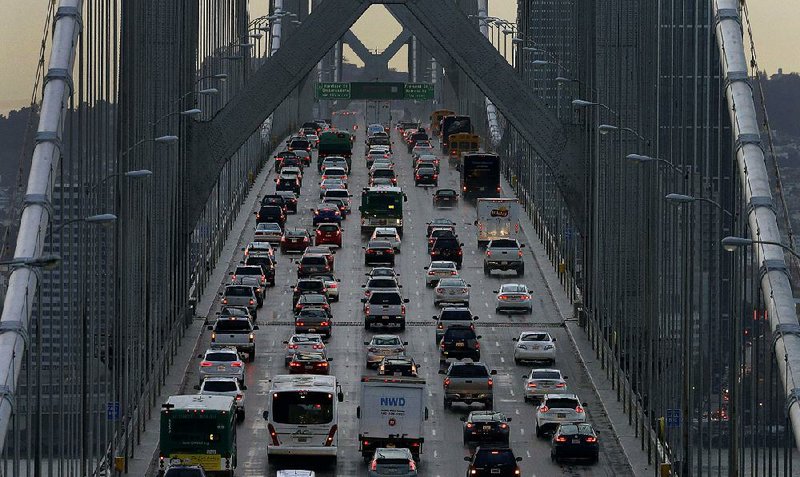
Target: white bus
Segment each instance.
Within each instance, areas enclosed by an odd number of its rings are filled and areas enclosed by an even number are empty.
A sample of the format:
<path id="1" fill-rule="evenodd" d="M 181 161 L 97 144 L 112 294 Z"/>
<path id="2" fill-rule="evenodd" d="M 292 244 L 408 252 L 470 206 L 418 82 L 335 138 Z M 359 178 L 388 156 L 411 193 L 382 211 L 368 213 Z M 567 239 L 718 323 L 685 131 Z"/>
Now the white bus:
<path id="1" fill-rule="evenodd" d="M 267 455 L 325 456 L 336 459 L 338 444 L 338 406 L 344 396 L 334 376 L 314 375 L 277 375 L 272 380 L 268 397 L 267 410 L 262 414 L 267 423 L 268 430 Z"/>

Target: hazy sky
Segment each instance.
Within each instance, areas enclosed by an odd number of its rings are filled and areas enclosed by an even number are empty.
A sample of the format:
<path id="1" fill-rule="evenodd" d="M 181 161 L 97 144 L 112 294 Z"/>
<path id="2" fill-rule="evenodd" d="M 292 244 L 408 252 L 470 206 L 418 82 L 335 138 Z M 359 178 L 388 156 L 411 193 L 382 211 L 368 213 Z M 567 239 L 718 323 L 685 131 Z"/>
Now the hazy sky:
<path id="1" fill-rule="evenodd" d="M 28 104 L 32 88 L 46 8 L 49 0 L 0 0 L 0 11 L 3 11 L 3 26 L 0 30 L 0 113 Z M 749 2 L 760 67 L 771 73 L 781 67 L 786 71 L 800 71 L 800 56 L 795 49 L 800 43 L 800 30 L 797 26 L 797 18 L 800 13 L 800 2 L 796 0 L 756 0 Z M 383 50 L 400 31 L 400 27 L 383 12 L 383 7 L 372 7 L 355 26 L 354 30 L 368 48 Z M 490 15 L 505 17 L 513 21 L 515 17 L 516 0 L 489 0 Z M 396 57 L 392 65 L 404 70 L 406 63 L 404 53 Z M 267 4 L 266 0 L 259 2 L 252 0 L 251 4 Z M 252 13 L 259 14 L 257 7 Z"/>

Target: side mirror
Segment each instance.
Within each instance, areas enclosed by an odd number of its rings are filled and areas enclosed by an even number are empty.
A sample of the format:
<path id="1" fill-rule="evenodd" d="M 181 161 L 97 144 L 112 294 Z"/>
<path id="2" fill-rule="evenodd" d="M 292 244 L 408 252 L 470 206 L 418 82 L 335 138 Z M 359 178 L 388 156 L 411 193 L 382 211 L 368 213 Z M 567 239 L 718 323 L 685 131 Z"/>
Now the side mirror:
<path id="1" fill-rule="evenodd" d="M 553 342 L 557 341 L 556 338 L 552 338 L 552 340 Z"/>
<path id="2" fill-rule="evenodd" d="M 411 300 L 407 298 L 402 301 L 405 303 L 409 303 L 410 301 Z"/>
<path id="3" fill-rule="evenodd" d="M 195 385 L 192 387 L 196 390 L 200 390 L 200 385 Z"/>
<path id="4" fill-rule="evenodd" d="M 465 243 L 460 243 L 460 247 L 461 245 L 463 248 L 464 244 Z"/>
<path id="5" fill-rule="evenodd" d="M 437 320 L 439 318 L 435 315 L 433 315 L 432 318 L 433 320 Z"/>
<path id="6" fill-rule="evenodd" d="M 266 410 L 262 412 L 262 417 L 264 420 L 268 420 L 269 415 L 269 411 Z"/>
<path id="7" fill-rule="evenodd" d="M 506 422 L 511 422 L 512 420 L 512 418 L 508 417 L 510 418 L 506 418 Z"/>
<path id="8" fill-rule="evenodd" d="M 259 326 L 258 325 L 254 325 L 253 328 L 253 330 L 259 330 Z"/>
<path id="9" fill-rule="evenodd" d="M 526 244 L 522 244 L 521 243 L 520 248 L 525 248 L 526 246 Z"/>
<path id="10" fill-rule="evenodd" d="M 365 298 L 363 298 L 359 301 L 362 303 L 367 303 L 367 299 Z"/>
<path id="11" fill-rule="evenodd" d="M 288 344 L 288 341 L 284 341 L 281 343 L 285 344 Z"/>
<path id="12" fill-rule="evenodd" d="M 360 419 L 360 406 L 357 406 L 356 413 L 357 418 Z"/>
<path id="13" fill-rule="evenodd" d="M 475 337 L 479 340 L 482 339 L 482 335 L 478 335 Z"/>
<path id="14" fill-rule="evenodd" d="M 446 371 L 445 370 L 441 370 L 441 368 L 438 372 L 438 374 L 445 375 L 446 373 Z"/>
<path id="15" fill-rule="evenodd" d="M 465 456 L 464 459 L 465 461 L 469 462 L 471 461 L 471 457 L 467 456 Z"/>
<path id="16" fill-rule="evenodd" d="M 361 285 L 361 288 L 366 288 L 366 285 Z"/>
<path id="17" fill-rule="evenodd" d="M 332 362 L 333 360 L 333 358 L 327 358 L 328 363 L 329 362 Z"/>
<path id="18" fill-rule="evenodd" d="M 582 403 L 582 407 L 588 407 L 588 403 L 584 402 Z"/>
<path id="19" fill-rule="evenodd" d="M 429 270 L 427 269 L 430 267 L 426 266 L 422 268 L 425 270 Z"/>
<path id="20" fill-rule="evenodd" d="M 429 411 L 427 407 L 425 407 L 425 411 L 424 418 L 426 420 L 428 420 L 429 416 Z"/>
<path id="21" fill-rule="evenodd" d="M 490 375 L 497 375 L 497 370 L 491 370 L 490 373 Z"/>
<path id="22" fill-rule="evenodd" d="M 518 462 L 521 462 L 522 461 L 522 457 L 516 457 L 516 459 L 514 459 Z"/>
<path id="23" fill-rule="evenodd" d="M 496 294 L 499 292 L 496 290 L 494 290 L 491 292 Z"/>
<path id="24" fill-rule="evenodd" d="M 479 318 L 479 316 L 473 316 L 472 319 L 474 320 L 478 320 Z"/>
<path id="25" fill-rule="evenodd" d="M 341 282 L 341 279 L 336 279 L 337 282 Z"/>
<path id="26" fill-rule="evenodd" d="M 512 341 L 517 342 L 518 340 L 518 338 L 512 338 Z"/>
<path id="27" fill-rule="evenodd" d="M 198 358 L 202 359 L 204 356 L 203 354 L 198 354 L 197 357 Z"/>
<path id="28" fill-rule="evenodd" d="M 479 225 L 478 224 L 478 222 L 476 219 L 473 224 L 475 226 Z"/>
<path id="29" fill-rule="evenodd" d="M 466 422 L 467 419 L 466 416 L 462 416 L 458 419 L 462 422 Z"/>
<path id="30" fill-rule="evenodd" d="M 403 342 L 404 347 L 405 346 L 408 346 L 408 342 Z"/>
<path id="31" fill-rule="evenodd" d="M 213 326 L 211 325 L 210 325 L 206 328 L 209 330 L 213 330 Z M 198 356 L 201 358 L 202 358 L 202 355 Z"/>
<path id="32" fill-rule="evenodd" d="M 218 311 L 214 313 L 217 315 L 220 315 L 222 313 Z"/>
<path id="33" fill-rule="evenodd" d="M 563 379 L 566 380 L 568 379 L 568 376 L 562 376 Z"/>
<path id="34" fill-rule="evenodd" d="M 245 247 L 242 247 L 241 250 L 244 251 L 245 251 Z"/>
<path id="35" fill-rule="evenodd" d="M 467 284 L 467 287 L 471 287 L 471 284 Z"/>
<path id="36" fill-rule="evenodd" d="M 240 388 L 242 390 L 247 390 L 247 386 L 245 385 L 241 385 Z"/>

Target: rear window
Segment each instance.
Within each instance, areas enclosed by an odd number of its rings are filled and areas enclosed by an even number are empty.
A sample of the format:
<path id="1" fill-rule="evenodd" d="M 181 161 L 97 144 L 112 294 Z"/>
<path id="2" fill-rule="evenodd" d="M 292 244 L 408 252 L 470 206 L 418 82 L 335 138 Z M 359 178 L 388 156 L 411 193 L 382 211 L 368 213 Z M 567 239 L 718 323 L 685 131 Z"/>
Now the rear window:
<path id="1" fill-rule="evenodd" d="M 438 238 L 434 244 L 434 248 L 457 248 L 460 246 L 458 240 L 451 238 Z"/>
<path id="2" fill-rule="evenodd" d="M 480 466 L 512 465 L 516 465 L 514 453 L 509 449 L 500 449 L 496 450 L 490 450 L 477 452 L 475 456 L 474 464 Z"/>
<path id="3" fill-rule="evenodd" d="M 326 169 L 324 174 L 330 176 L 342 176 L 346 175 L 346 172 L 342 169 L 330 167 Z"/>
<path id="4" fill-rule="evenodd" d="M 298 288 L 301 290 L 320 290 L 325 287 L 323 281 L 318 281 L 302 281 L 298 283 Z"/>
<path id="5" fill-rule="evenodd" d="M 203 387 L 203 390 L 209 392 L 230 392 L 237 391 L 237 387 L 235 381 L 206 381 Z"/>
<path id="6" fill-rule="evenodd" d="M 393 169 L 377 169 L 372 173 L 373 177 L 395 178 L 395 173 Z"/>
<path id="7" fill-rule="evenodd" d="M 340 228 L 335 225 L 319 225 L 318 229 L 325 232 L 334 232 L 340 230 L 338 229 Z"/>
<path id="8" fill-rule="evenodd" d="M 528 333 L 522 335 L 521 340 L 524 341 L 550 341 L 549 337 L 547 333 Z"/>
<path id="9" fill-rule="evenodd" d="M 251 287 L 240 286 L 230 286 L 226 288 L 225 293 L 226 296 L 240 296 L 247 297 L 251 296 L 253 292 Z"/>
<path id="10" fill-rule="evenodd" d="M 484 366 L 466 364 L 464 365 L 452 366 L 448 375 L 452 377 L 478 378 L 483 377 L 488 378 L 489 374 L 487 370 Z"/>
<path id="11" fill-rule="evenodd" d="M 458 321 L 472 321 L 472 316 L 469 310 L 443 310 L 441 314 L 441 320 Z"/>
<path id="12" fill-rule="evenodd" d="M 228 352 L 212 352 L 207 354 L 205 359 L 209 361 L 222 362 L 231 362 L 239 360 L 237 354 Z"/>
<path id="13" fill-rule="evenodd" d="M 228 332 L 237 331 L 245 331 L 249 332 L 251 330 L 251 326 L 248 319 L 238 319 L 232 320 L 222 319 L 217 321 L 216 326 L 216 331 Z"/>
<path id="14" fill-rule="evenodd" d="M 259 275 L 262 273 L 260 269 L 255 267 L 249 266 L 251 267 L 237 267 L 235 273 L 237 275 Z"/>
<path id="15" fill-rule="evenodd" d="M 378 346 L 387 346 L 400 345 L 401 343 L 399 337 L 374 337 L 371 344 Z"/>
<path id="16" fill-rule="evenodd" d="M 575 399 L 569 398 L 552 398 L 548 399 L 546 403 L 549 408 L 564 409 L 574 409 L 579 406 L 579 402 Z"/>
<path id="17" fill-rule="evenodd" d="M 370 295 L 369 303 L 375 305 L 400 305 L 402 302 L 400 295 L 396 293 L 374 293 Z"/>
<path id="18" fill-rule="evenodd" d="M 260 215 L 281 215 L 282 211 L 281 207 L 277 206 L 265 206 L 260 209 Z M 294 181 L 294 179 L 290 179 L 288 180 Z"/>
<path id="19" fill-rule="evenodd" d="M 516 248 L 519 246 L 515 240 L 507 239 L 496 239 L 491 242 L 491 247 L 510 248 Z"/>
<path id="20" fill-rule="evenodd" d="M 464 287 L 465 285 L 466 284 L 462 281 L 464 280 L 456 279 L 450 279 L 446 278 L 440 280 L 438 286 L 441 287 Z"/>
<path id="21" fill-rule="evenodd" d="M 533 371 L 531 377 L 533 379 L 553 379 L 555 380 L 560 379 L 560 373 L 553 371 Z"/>
<path id="22" fill-rule="evenodd" d="M 304 265 L 324 265 L 326 264 L 326 260 L 324 256 L 306 256 L 308 257 L 303 257 L 301 263 Z"/>
<path id="23" fill-rule="evenodd" d="M 341 189 L 332 189 L 334 190 L 329 190 L 325 192 L 325 197 L 347 198 L 349 197 L 349 193 L 347 190 Z"/>
<path id="24" fill-rule="evenodd" d="M 466 340 L 475 339 L 476 335 L 474 331 L 470 329 L 466 328 L 454 328 L 450 327 L 452 328 L 448 328 L 444 335 L 443 340 L 447 342 L 459 340 Z"/>
<path id="25" fill-rule="evenodd" d="M 262 267 L 262 269 L 269 269 L 271 266 L 271 259 L 267 257 L 253 257 L 251 256 L 246 259 L 246 264 L 251 265 L 257 265 Z"/>
<path id="26" fill-rule="evenodd" d="M 442 191 L 438 191 L 438 195 L 441 196 L 452 196 L 456 195 L 455 191 L 451 190 L 440 190 Z"/>
<path id="27" fill-rule="evenodd" d="M 397 287 L 397 283 L 392 279 L 381 278 L 379 279 L 370 279 L 368 286 L 370 288 L 390 288 Z"/>

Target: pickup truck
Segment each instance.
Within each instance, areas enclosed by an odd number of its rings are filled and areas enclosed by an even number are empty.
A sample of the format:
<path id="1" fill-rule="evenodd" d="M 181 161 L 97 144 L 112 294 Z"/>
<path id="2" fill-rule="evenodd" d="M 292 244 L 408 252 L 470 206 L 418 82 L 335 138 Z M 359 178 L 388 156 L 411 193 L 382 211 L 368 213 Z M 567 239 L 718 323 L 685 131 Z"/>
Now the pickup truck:
<path id="1" fill-rule="evenodd" d="M 212 331 L 211 340 L 211 346 L 215 348 L 228 346 L 235 347 L 238 352 L 243 352 L 248 353 L 248 360 L 252 363 L 255 359 L 255 354 L 256 348 L 254 331 L 259 329 L 258 325 L 254 325 L 249 319 L 231 316 L 226 318 L 219 318 L 214 324 L 207 327 Z"/>
<path id="2" fill-rule="evenodd" d="M 502 271 L 515 270 L 518 276 L 524 275 L 524 261 L 522 249 L 525 245 L 520 243 L 515 239 L 495 239 L 488 242 L 484 258 L 484 275 L 489 276 L 493 270 L 500 270 Z"/>
<path id="3" fill-rule="evenodd" d="M 473 402 L 482 402 L 487 410 L 491 410 L 493 406 L 493 376 L 497 374 L 495 370 L 490 370 L 483 362 L 452 362 L 447 370 L 439 370 L 439 374 L 445 375 L 443 386 L 444 392 L 444 409 L 450 408 L 453 402 L 462 402 L 469 405 Z"/>

